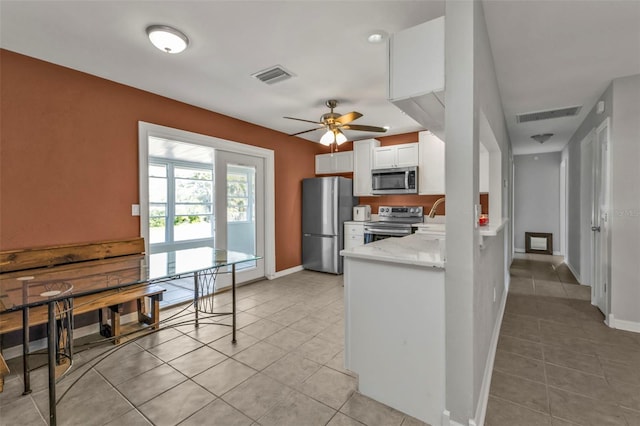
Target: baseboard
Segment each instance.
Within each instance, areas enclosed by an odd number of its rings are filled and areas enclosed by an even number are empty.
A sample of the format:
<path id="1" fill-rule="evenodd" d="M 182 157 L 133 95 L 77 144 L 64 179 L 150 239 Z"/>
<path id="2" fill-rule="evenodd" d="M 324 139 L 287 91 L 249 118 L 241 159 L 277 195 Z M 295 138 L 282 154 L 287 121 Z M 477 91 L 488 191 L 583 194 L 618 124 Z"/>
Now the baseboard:
<path id="1" fill-rule="evenodd" d="M 562 252 L 558 251 L 553 251 L 553 255 L 558 256 L 563 256 Z"/>
<path id="2" fill-rule="evenodd" d="M 574 267 L 569 263 L 565 261 L 565 264 L 571 272 L 581 285 L 585 285 L 582 281 L 579 274 L 576 272 Z"/>
<path id="3" fill-rule="evenodd" d="M 79 338 L 93 334 L 99 333 L 100 330 L 99 323 L 95 323 L 83 327 L 77 328 L 73 330 L 74 339 Z M 5 359 L 10 359 L 20 357 L 23 355 L 23 345 L 21 344 L 3 350 L 2 354 Z M 39 350 L 43 350 L 47 348 L 47 338 L 31 341 L 30 340 L 29 347 L 31 353 Z M 121 315 L 121 326 L 131 322 L 138 321 L 138 312 L 132 312 L 132 313 Z"/>
<path id="4" fill-rule="evenodd" d="M 526 253 L 525 249 L 518 248 L 514 248 L 514 252 L 519 253 Z"/>
<path id="5" fill-rule="evenodd" d="M 609 314 L 608 323 L 609 327 L 632 332 L 640 333 L 640 322 L 616 319 L 613 314 Z"/>
<path id="6" fill-rule="evenodd" d="M 478 400 L 478 404 L 474 418 L 469 420 L 469 426 L 483 425 L 485 420 L 493 369 L 499 336 L 504 313 L 506 305 L 509 284 L 508 282 L 501 300 L 499 309 L 495 324 L 487 358 L 482 383 Z"/>
<path id="7" fill-rule="evenodd" d="M 275 272 L 269 279 L 274 279 L 279 278 L 298 272 L 302 271 L 305 269 L 300 265 L 294 267 L 279 271 Z"/>
<path id="8" fill-rule="evenodd" d="M 448 410 L 444 410 L 442 416 L 442 426 L 466 426 L 462 424 L 450 419 L 450 413 Z"/>

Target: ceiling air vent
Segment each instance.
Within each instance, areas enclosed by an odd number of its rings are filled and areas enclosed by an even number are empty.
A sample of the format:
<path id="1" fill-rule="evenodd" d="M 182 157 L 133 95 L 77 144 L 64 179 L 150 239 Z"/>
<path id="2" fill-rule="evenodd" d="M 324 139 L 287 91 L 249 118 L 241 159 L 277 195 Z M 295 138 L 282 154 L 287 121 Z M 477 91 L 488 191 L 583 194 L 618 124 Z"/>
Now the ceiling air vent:
<path id="1" fill-rule="evenodd" d="M 576 116 L 581 110 L 581 106 L 573 106 L 573 107 L 551 110 L 529 113 L 520 114 L 516 115 L 517 122 L 522 123 L 557 118 Z"/>
<path id="2" fill-rule="evenodd" d="M 286 80 L 294 76 L 294 74 L 286 70 L 282 67 L 278 65 L 261 71 L 251 75 L 254 77 L 263 82 L 267 84 L 273 84 L 282 81 Z"/>

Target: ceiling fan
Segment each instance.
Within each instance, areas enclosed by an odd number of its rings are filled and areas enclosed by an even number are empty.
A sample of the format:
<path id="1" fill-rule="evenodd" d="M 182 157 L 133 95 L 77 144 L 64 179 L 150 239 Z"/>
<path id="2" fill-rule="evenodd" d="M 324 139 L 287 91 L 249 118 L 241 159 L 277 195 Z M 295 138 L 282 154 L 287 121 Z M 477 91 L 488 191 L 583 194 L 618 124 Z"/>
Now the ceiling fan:
<path id="1" fill-rule="evenodd" d="M 335 142 L 338 145 L 346 141 L 347 139 L 342 130 L 350 130 L 374 132 L 386 132 L 386 128 L 366 125 L 350 124 L 353 121 L 361 117 L 361 113 L 353 111 L 343 115 L 334 112 L 334 108 L 338 105 L 338 101 L 334 99 L 330 99 L 324 104 L 331 110 L 320 117 L 320 121 L 315 121 L 290 117 L 283 117 L 289 119 L 317 124 L 321 126 L 289 135 L 294 136 L 317 130 L 324 128 L 327 130 L 319 142 L 325 145 L 330 145 Z"/>

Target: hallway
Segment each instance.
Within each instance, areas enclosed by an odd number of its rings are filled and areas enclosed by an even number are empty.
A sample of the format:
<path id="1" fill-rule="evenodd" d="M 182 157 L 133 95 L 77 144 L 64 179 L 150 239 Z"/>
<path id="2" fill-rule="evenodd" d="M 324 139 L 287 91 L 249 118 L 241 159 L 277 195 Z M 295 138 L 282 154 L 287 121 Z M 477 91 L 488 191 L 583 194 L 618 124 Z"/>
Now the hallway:
<path id="1" fill-rule="evenodd" d="M 485 426 L 524 426 L 615 425 L 640 426 L 640 334 L 612 329 L 603 324 L 603 316 L 598 309 L 590 304 L 590 287 L 580 286 L 560 258 L 553 256 L 520 255 L 513 262 L 511 268 L 511 282 L 496 354 Z"/>

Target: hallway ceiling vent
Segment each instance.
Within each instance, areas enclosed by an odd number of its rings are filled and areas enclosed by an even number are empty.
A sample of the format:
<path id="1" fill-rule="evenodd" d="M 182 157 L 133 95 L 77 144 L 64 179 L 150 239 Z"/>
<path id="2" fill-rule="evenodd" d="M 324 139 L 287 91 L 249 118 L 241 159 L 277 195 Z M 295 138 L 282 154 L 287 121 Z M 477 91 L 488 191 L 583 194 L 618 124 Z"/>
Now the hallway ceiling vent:
<path id="1" fill-rule="evenodd" d="M 286 70 L 280 65 L 277 65 L 261 71 L 260 71 L 251 75 L 255 78 L 267 84 L 272 84 L 283 81 L 289 79 L 294 76 L 294 74 Z"/>
<path id="2" fill-rule="evenodd" d="M 575 106 L 559 109 L 551 110 L 520 114 L 516 115 L 517 123 L 523 123 L 535 121 L 539 121 L 548 119 L 568 117 L 576 116 L 581 110 L 582 106 Z"/>

